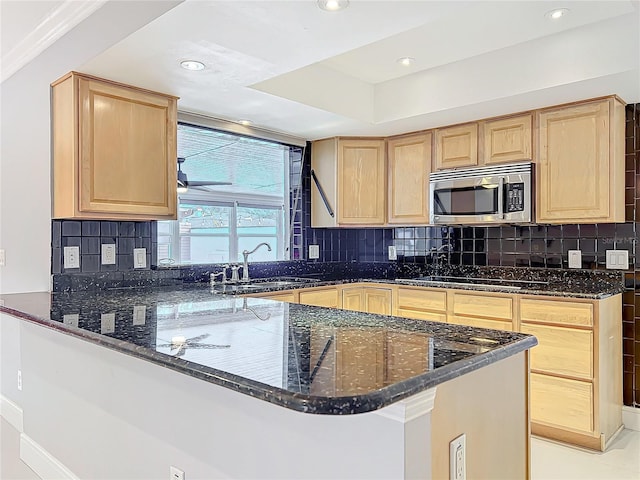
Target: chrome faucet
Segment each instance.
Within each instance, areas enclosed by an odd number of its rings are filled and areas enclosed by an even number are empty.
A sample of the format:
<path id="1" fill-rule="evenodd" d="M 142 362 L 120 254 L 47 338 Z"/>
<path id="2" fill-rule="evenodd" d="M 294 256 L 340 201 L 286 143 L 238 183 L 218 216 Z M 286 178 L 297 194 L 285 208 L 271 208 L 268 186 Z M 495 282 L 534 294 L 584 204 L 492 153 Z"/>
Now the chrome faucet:
<path id="1" fill-rule="evenodd" d="M 242 253 L 243 255 L 243 269 L 242 282 L 250 282 L 249 276 L 248 269 L 248 256 L 253 253 L 259 248 L 263 245 L 267 247 L 268 251 L 272 250 L 271 246 L 267 242 L 262 242 L 256 246 L 253 250 L 249 251 L 245 249 Z"/>

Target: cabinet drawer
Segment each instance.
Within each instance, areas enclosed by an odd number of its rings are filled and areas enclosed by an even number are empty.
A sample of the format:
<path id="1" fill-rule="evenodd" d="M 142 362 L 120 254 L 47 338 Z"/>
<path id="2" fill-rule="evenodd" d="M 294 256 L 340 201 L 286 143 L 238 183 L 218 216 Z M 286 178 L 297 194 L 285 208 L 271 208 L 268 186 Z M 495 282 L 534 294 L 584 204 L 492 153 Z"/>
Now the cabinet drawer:
<path id="1" fill-rule="evenodd" d="M 593 431 L 593 407 L 594 401 L 592 384 L 588 382 L 558 378 L 540 374 L 531 373 L 531 420 L 533 421 L 590 433 Z"/>
<path id="2" fill-rule="evenodd" d="M 267 295 L 262 297 L 267 299 L 280 301 L 284 302 L 295 303 L 295 293 L 293 292 L 289 292 L 285 293 L 275 293 Z"/>
<path id="3" fill-rule="evenodd" d="M 533 335 L 538 338 L 539 344 L 531 350 L 531 369 L 583 378 L 589 381 L 593 376 L 593 333 L 590 331 L 551 326 L 526 324 L 522 323 L 521 332 Z"/>
<path id="4" fill-rule="evenodd" d="M 583 303 L 522 298 L 520 305 L 520 314 L 522 322 L 533 322 L 554 323 L 570 325 L 589 326 L 593 326 L 593 305 L 590 303 Z"/>
<path id="5" fill-rule="evenodd" d="M 454 293 L 453 313 L 457 315 L 467 315 L 506 319 L 511 320 L 513 316 L 513 298 L 506 297 L 478 295 Z"/>
<path id="6" fill-rule="evenodd" d="M 449 318 L 449 323 L 468 326 L 498 330 L 513 331 L 513 325 L 511 321 L 507 321 L 461 316 L 453 316 Z"/>
<path id="7" fill-rule="evenodd" d="M 421 310 L 406 309 L 402 308 L 398 308 L 397 313 L 397 317 L 403 317 L 407 318 L 425 320 L 446 323 L 447 319 L 446 314 L 442 313 L 438 313 Z"/>
<path id="8" fill-rule="evenodd" d="M 334 308 L 338 308 L 338 294 L 337 290 L 334 286 L 333 288 L 320 290 L 308 291 L 300 291 L 299 296 L 299 304 Z"/>
<path id="9" fill-rule="evenodd" d="M 433 291 L 425 289 L 416 289 L 400 288 L 398 291 L 398 307 L 411 309 L 422 310 L 446 311 L 446 292 L 442 291 Z"/>

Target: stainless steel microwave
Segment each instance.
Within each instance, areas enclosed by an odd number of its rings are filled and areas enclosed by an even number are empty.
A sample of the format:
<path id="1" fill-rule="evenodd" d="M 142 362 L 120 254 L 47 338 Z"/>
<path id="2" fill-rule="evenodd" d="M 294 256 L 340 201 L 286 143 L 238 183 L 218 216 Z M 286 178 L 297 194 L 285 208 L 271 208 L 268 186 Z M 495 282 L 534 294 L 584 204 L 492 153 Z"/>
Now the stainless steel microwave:
<path id="1" fill-rule="evenodd" d="M 522 163 L 436 172 L 430 175 L 429 197 L 430 201 L 430 223 L 435 224 L 460 224 L 464 225 L 518 223 L 531 223 L 533 214 L 532 177 L 533 164 L 529 162 Z"/>

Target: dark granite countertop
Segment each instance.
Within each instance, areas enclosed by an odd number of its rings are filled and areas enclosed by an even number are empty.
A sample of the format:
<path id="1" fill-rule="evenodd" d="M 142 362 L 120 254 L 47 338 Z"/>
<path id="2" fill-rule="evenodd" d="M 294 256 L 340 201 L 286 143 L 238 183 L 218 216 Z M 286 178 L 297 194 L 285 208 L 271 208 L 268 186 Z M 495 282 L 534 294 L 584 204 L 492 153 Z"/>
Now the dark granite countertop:
<path id="1" fill-rule="evenodd" d="M 624 292 L 624 284 L 607 277 L 587 276 L 574 276 L 566 275 L 560 278 L 548 277 L 544 279 L 520 278 L 501 278 L 485 276 L 470 277 L 464 276 L 452 276 L 430 275 L 417 277 L 389 279 L 360 278 L 328 280 L 292 277 L 289 282 L 279 280 L 283 277 L 263 278 L 250 285 L 240 284 L 215 284 L 213 288 L 214 292 L 231 295 L 273 292 L 301 288 L 307 288 L 337 285 L 348 283 L 363 282 L 384 283 L 394 285 L 402 285 L 432 288 L 439 288 L 519 294 L 552 296 L 587 299 L 601 299 Z"/>
<path id="2" fill-rule="evenodd" d="M 372 411 L 535 346 L 537 342 L 534 336 L 440 323 L 292 304 L 261 299 L 215 294 L 207 284 L 193 284 L 176 287 L 141 289 L 119 289 L 100 292 L 0 294 L 0 311 L 82 339 L 284 407 L 307 413 L 341 415 Z"/>

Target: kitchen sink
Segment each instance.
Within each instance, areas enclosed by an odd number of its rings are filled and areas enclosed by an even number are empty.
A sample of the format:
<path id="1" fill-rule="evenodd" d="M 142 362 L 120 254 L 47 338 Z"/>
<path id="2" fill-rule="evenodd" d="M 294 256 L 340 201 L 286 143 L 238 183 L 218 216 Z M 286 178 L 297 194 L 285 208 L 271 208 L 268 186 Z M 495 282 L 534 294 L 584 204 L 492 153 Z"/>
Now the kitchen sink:
<path id="1" fill-rule="evenodd" d="M 307 278 L 287 277 L 281 277 L 277 278 L 262 278 L 254 279 L 247 283 L 218 283 L 211 286 L 214 291 L 218 293 L 234 294 L 238 294 L 254 292 L 259 292 L 263 290 L 268 290 L 274 288 L 282 289 L 312 283 L 317 280 Z"/>

